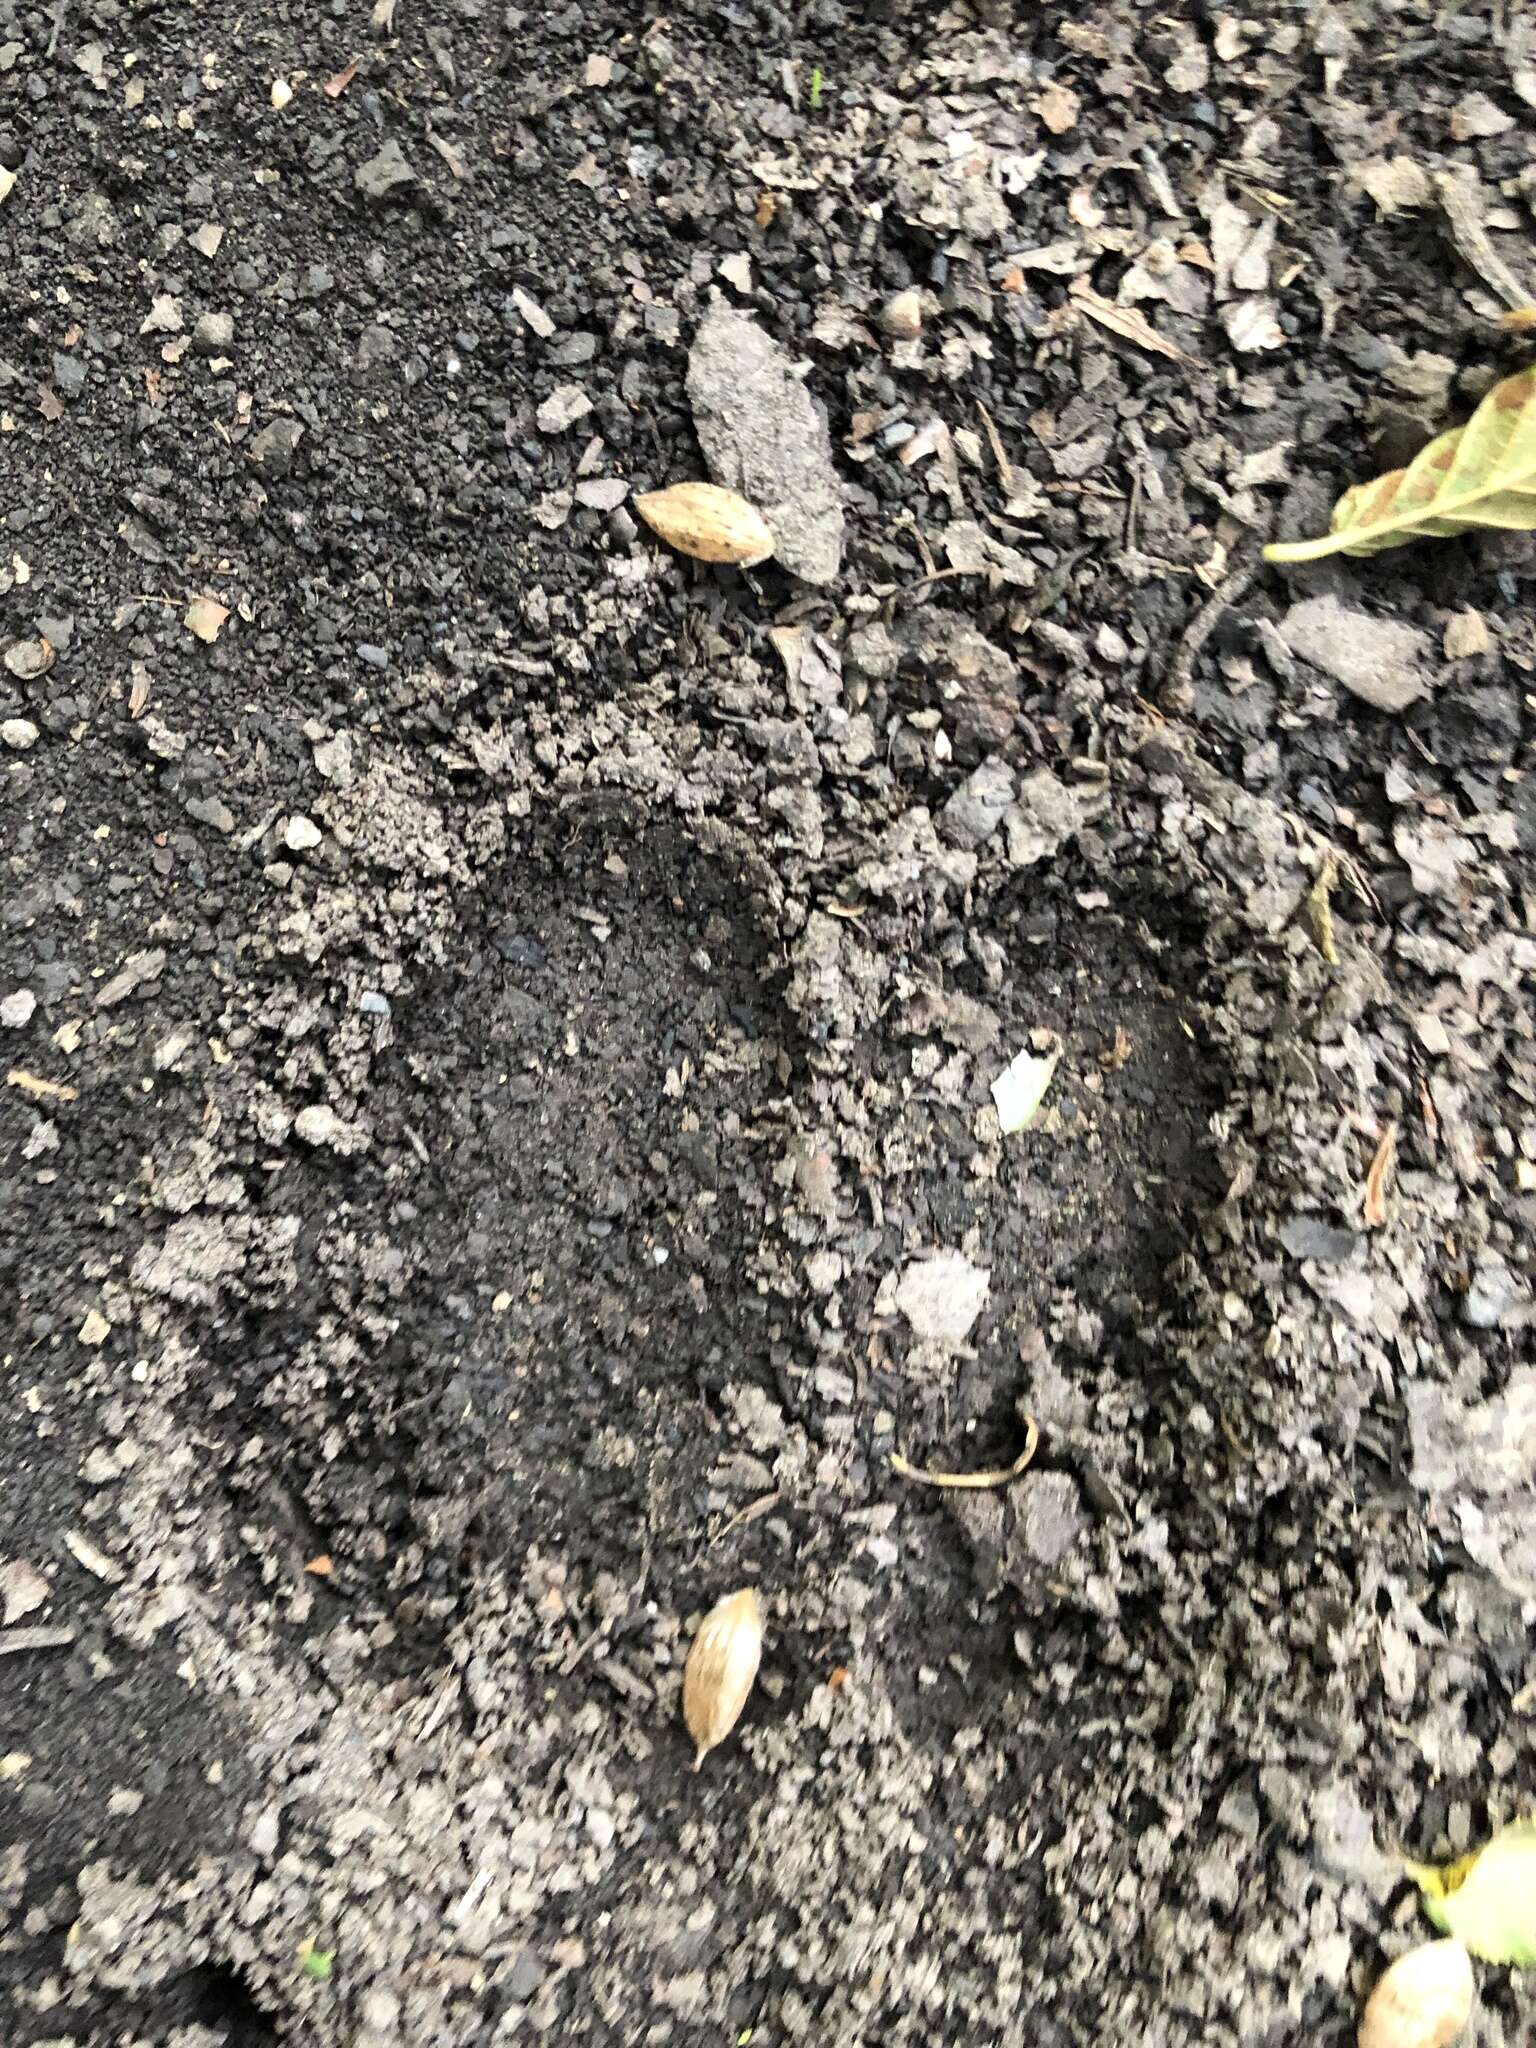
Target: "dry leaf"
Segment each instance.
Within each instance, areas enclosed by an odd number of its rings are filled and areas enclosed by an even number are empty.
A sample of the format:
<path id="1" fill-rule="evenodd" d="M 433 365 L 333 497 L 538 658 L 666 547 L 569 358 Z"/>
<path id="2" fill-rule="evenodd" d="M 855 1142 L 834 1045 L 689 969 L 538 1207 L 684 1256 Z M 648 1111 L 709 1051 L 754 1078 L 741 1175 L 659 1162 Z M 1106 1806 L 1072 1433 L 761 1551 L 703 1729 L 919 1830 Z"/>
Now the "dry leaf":
<path id="1" fill-rule="evenodd" d="M 685 482 L 658 492 L 644 493 L 634 499 L 635 508 L 659 537 L 681 552 L 707 562 L 752 566 L 768 559 L 774 551 L 774 536 L 759 511 L 736 492 L 705 482 Z"/>
<path id="2" fill-rule="evenodd" d="M 1367 1173 L 1363 1213 L 1364 1226 L 1368 1229 L 1381 1228 L 1386 1222 L 1385 1191 L 1395 1158 L 1397 1127 L 1395 1123 L 1389 1123 L 1384 1130 Z"/>
<path id="3" fill-rule="evenodd" d="M 1364 557 L 1417 540 L 1491 528 L 1524 532 L 1536 528 L 1536 369 L 1528 369 L 1495 385 L 1466 424 L 1432 440 L 1409 466 L 1347 490 L 1336 504 L 1328 534 L 1310 541 L 1271 544 L 1264 551 L 1266 560 L 1304 563 L 1338 552 Z"/>
<path id="4" fill-rule="evenodd" d="M 360 68 L 361 59 L 355 58 L 344 67 L 329 78 L 324 85 L 323 90 L 327 97 L 336 98 L 343 93 L 356 76 Z"/>
<path id="5" fill-rule="evenodd" d="M 318 1577 L 330 1577 L 333 1573 L 333 1562 L 329 1554 L 322 1553 L 306 1562 L 303 1568 L 307 1574 Z"/>
<path id="6" fill-rule="evenodd" d="M 1358 2034 L 1358 2048 L 1446 2048 L 1460 2034 L 1470 2016 L 1475 1988 L 1468 1952 L 1457 1940 L 1440 1940 L 1417 1947 L 1397 1959 L 1378 1982 L 1365 2009 Z"/>
<path id="7" fill-rule="evenodd" d="M 1499 316 L 1497 324 L 1503 331 L 1515 333 L 1526 333 L 1536 329 L 1536 306 L 1527 305 L 1507 310 Z"/>
<path id="8" fill-rule="evenodd" d="M 1083 311 L 1108 330 L 1122 338 L 1174 361 L 1193 366 L 1198 361 L 1160 335 L 1143 314 L 1134 308 L 1124 307 L 1105 299 L 1080 279 L 1075 279 L 1069 288 L 1070 294 Z"/>
<path id="9" fill-rule="evenodd" d="M 727 1736 L 739 1718 L 756 1677 L 762 1646 L 762 1615 L 757 1593 L 751 1587 L 720 1601 L 704 1618 L 690 1651 L 684 1676 L 683 1709 L 687 1728 L 696 1745 L 695 1769 L 699 1768 L 705 1755 Z"/>
<path id="10" fill-rule="evenodd" d="M 215 642 L 230 614 L 229 609 L 209 596 L 199 596 L 189 603 L 184 619 L 185 626 L 198 638 L 209 645 Z"/>

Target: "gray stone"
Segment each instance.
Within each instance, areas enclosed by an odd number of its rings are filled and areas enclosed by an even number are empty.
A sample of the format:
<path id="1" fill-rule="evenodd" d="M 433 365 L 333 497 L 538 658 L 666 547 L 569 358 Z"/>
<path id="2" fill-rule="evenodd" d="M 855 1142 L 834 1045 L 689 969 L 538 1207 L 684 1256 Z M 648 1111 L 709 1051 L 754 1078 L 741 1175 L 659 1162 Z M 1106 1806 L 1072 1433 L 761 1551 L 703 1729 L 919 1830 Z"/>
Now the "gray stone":
<path id="1" fill-rule="evenodd" d="M 214 797 L 189 799 L 185 807 L 189 816 L 219 832 L 226 835 L 234 830 L 236 822 L 233 812 L 220 800 Z"/>
<path id="2" fill-rule="evenodd" d="M 592 411 L 592 400 L 582 386 L 572 383 L 558 385 L 537 408 L 536 422 L 540 431 L 547 434 L 563 432 Z"/>
<path id="3" fill-rule="evenodd" d="M 989 1294 L 990 1270 L 977 1267 L 960 1252 L 946 1251 L 906 1266 L 895 1291 L 895 1303 L 918 1338 L 951 1349 L 964 1343 Z"/>
<path id="4" fill-rule="evenodd" d="M 1014 798 L 1015 784 L 1013 773 L 1004 762 L 994 757 L 982 762 L 942 807 L 935 824 L 940 836 L 950 844 L 973 850 L 989 839 L 998 827 Z"/>
<path id="5" fill-rule="evenodd" d="M 344 1156 L 366 1149 L 369 1143 L 368 1133 L 360 1126 L 349 1123 L 326 1105 L 310 1105 L 300 1111 L 294 1120 L 294 1130 L 297 1136 L 310 1145 L 329 1148 Z"/>
<path id="6" fill-rule="evenodd" d="M 283 417 L 273 421 L 254 436 L 248 446 L 248 453 L 253 463 L 263 475 L 274 478 L 286 476 L 291 468 L 294 455 L 304 432 L 303 424 L 290 418 Z"/>
<path id="7" fill-rule="evenodd" d="M 1359 1241 L 1355 1233 L 1329 1224 L 1325 1219 L 1312 1214 L 1300 1214 L 1290 1218 L 1280 1227 L 1279 1236 L 1284 1247 L 1293 1257 L 1333 1262 L 1347 1258 L 1356 1248 Z"/>
<path id="8" fill-rule="evenodd" d="M 95 1001 L 98 1008 L 111 1008 L 125 1000 L 141 986 L 157 979 L 164 971 L 167 955 L 162 947 L 134 953 L 124 963 L 121 969 L 97 991 Z"/>
<path id="9" fill-rule="evenodd" d="M 193 334 L 194 345 L 200 353 L 212 356 L 224 353 L 234 344 L 235 325 L 232 314 L 216 311 L 202 314 L 195 324 Z"/>
<path id="10" fill-rule="evenodd" d="M 1020 1490 L 1017 1508 L 1018 1538 L 1033 1561 L 1048 1568 L 1058 1564 L 1086 1533 L 1090 1520 L 1082 1508 L 1078 1484 L 1069 1474 L 1044 1472 L 1031 1476 Z"/>
<path id="11" fill-rule="evenodd" d="M 1503 1257 L 1486 1251 L 1476 1263 L 1462 1306 L 1463 1320 L 1472 1328 L 1488 1330 L 1530 1321 L 1531 1295 L 1529 1290 L 1511 1270 Z"/>
<path id="12" fill-rule="evenodd" d="M 714 479 L 744 495 L 762 514 L 774 534 L 776 559 L 792 573 L 813 584 L 830 584 L 841 571 L 844 514 L 827 425 L 782 347 L 750 317 L 722 307 L 708 314 L 698 329 L 688 358 L 687 389 L 697 435 Z"/>
<path id="13" fill-rule="evenodd" d="M 418 184 L 418 175 L 405 157 L 399 141 L 392 136 L 375 155 L 356 169 L 354 176 L 355 187 L 360 196 L 371 203 L 380 204 Z"/>
<path id="14" fill-rule="evenodd" d="M 1045 768 L 1026 776 L 1019 785 L 1016 800 L 1006 809 L 1003 820 L 1006 855 L 1010 868 L 1028 868 L 1051 856 L 1081 829 L 1093 801 L 1067 785 Z"/>
<path id="15" fill-rule="evenodd" d="M 31 989 L 20 989 L 0 1000 L 0 1027 L 19 1030 L 29 1022 L 36 1009 L 37 998 Z"/>
<path id="16" fill-rule="evenodd" d="M 1279 631 L 1291 653 L 1327 674 L 1358 698 L 1383 711 L 1395 712 L 1428 695 L 1438 656 L 1429 634 L 1396 620 L 1379 617 L 1344 604 L 1338 597 L 1330 594 L 1306 599 L 1290 608 Z"/>

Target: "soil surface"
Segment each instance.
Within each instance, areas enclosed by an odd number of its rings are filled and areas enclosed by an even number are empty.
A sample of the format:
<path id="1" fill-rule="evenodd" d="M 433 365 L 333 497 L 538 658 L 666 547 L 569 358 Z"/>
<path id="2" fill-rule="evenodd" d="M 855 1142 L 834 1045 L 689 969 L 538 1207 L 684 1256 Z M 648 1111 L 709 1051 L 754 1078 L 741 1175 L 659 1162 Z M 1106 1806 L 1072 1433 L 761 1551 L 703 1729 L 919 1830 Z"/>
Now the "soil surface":
<path id="1" fill-rule="evenodd" d="M 0 3 L 0 2037 L 19 2048 L 486 2048 L 523 2040 L 1261 2048 L 1350 2042 L 1365 1989 L 1425 1927 L 1399 1859 L 1455 1855 L 1536 1798 L 1536 1056 L 1528 984 L 1536 959 L 1536 544 L 1501 534 L 1280 573 L 1261 543 L 1320 530 L 1344 485 L 1406 459 L 1530 353 L 1496 316 L 1536 297 L 1536 39 L 1518 7 L 1397 0 L 1220 9 L 873 4 L 502 7 L 499 0 Z M 747 1584 L 768 1614 L 762 1674 L 739 1728 L 695 1773 L 678 1701 L 698 1615 Z M 719 568 L 662 545 L 632 498 L 711 475 L 761 501 L 778 559 Z M 1518 1979 L 1485 1970 L 1470 2041 L 1496 2048 L 1534 2038 Z M 1005 1132 L 991 1086 L 1019 1053 L 1059 1057 L 1038 1116 Z M 1035 1422 L 1039 1452 L 1008 1487 L 939 1490 L 892 1469 L 1007 1467 Z"/>

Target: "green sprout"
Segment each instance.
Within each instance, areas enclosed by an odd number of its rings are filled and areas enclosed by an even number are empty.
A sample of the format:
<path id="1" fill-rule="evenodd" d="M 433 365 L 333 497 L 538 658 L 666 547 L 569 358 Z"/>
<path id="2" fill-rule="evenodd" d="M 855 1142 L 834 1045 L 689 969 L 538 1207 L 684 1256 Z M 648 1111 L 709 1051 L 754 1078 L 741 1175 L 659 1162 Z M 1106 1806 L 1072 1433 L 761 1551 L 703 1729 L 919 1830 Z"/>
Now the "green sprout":
<path id="1" fill-rule="evenodd" d="M 301 1968 L 307 1976 L 319 1982 L 325 1982 L 330 1979 L 335 1955 L 334 1949 L 328 1951 L 317 1948 L 311 1939 L 306 1939 L 300 1946 L 298 1954 Z"/>
<path id="2" fill-rule="evenodd" d="M 809 109 L 814 114 L 820 110 L 824 83 L 822 68 L 818 64 L 812 67 L 809 91 Z"/>

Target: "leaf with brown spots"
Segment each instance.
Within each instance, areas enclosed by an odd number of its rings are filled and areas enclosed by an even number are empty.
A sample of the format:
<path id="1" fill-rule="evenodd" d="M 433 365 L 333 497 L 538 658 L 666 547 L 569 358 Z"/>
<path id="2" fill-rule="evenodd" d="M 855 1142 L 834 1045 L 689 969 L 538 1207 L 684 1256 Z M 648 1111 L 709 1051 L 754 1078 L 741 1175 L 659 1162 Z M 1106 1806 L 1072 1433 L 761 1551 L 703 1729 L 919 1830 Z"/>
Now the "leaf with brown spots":
<path id="1" fill-rule="evenodd" d="M 1328 533 L 1313 540 L 1272 544 L 1264 550 L 1266 560 L 1305 563 L 1336 552 L 1364 557 L 1421 539 L 1487 529 L 1536 531 L 1536 367 L 1496 383 L 1466 424 L 1434 439 L 1408 466 L 1346 491 L 1335 507 Z"/>

